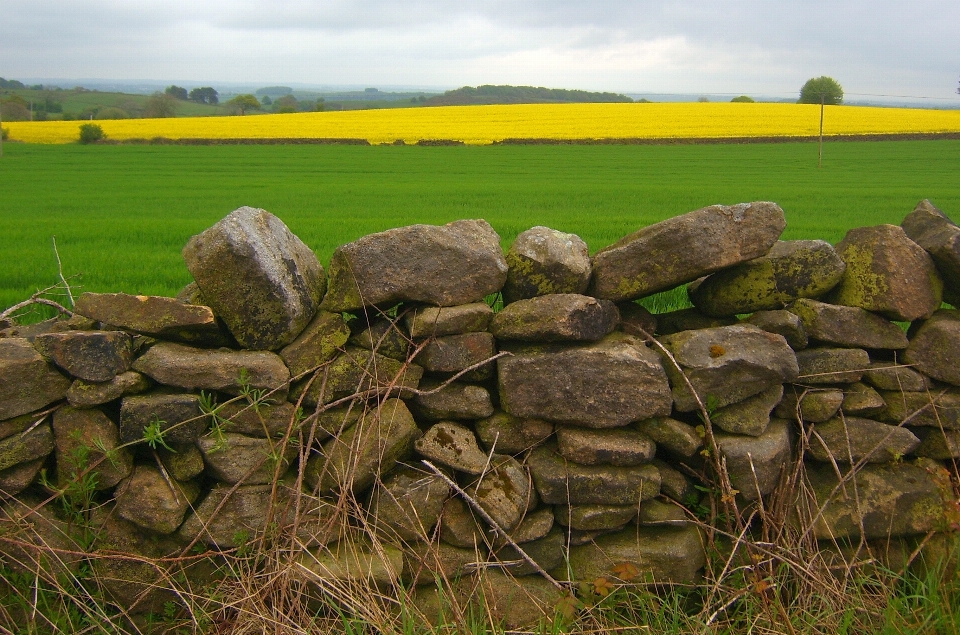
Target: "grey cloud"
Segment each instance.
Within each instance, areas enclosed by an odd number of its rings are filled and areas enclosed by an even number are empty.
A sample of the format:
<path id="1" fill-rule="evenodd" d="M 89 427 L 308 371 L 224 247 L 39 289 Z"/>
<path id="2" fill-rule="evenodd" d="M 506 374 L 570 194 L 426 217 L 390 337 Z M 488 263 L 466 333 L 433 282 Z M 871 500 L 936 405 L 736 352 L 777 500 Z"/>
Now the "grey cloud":
<path id="1" fill-rule="evenodd" d="M 0 73 L 10 76 L 190 77 L 245 81 L 297 81 L 330 83 L 397 82 L 440 85 L 505 81 L 617 90 L 710 91 L 792 91 L 800 80 L 815 74 L 832 74 L 861 91 L 918 91 L 954 94 L 958 69 L 954 28 L 960 21 L 960 5 L 954 0 L 917 0 L 911 3 L 887 0 L 796 0 L 792 3 L 767 0 L 592 0 L 463 0 L 327 0 L 221 1 L 183 0 L 66 0 L 56 3 L 7 3 L 0 27 Z"/>

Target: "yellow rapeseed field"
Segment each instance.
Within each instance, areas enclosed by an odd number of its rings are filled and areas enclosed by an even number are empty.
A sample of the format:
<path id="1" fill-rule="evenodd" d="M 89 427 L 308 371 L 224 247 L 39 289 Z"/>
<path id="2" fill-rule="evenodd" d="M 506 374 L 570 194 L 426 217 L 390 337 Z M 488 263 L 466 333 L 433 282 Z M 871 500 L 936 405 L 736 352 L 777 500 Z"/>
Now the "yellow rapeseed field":
<path id="1" fill-rule="evenodd" d="M 111 140 L 166 138 L 179 139 L 363 138 L 376 145 L 401 140 L 411 144 L 423 140 L 454 140 L 472 144 L 487 144 L 511 138 L 573 140 L 581 139 L 662 138 L 788 137 L 817 135 L 821 108 L 817 105 L 758 103 L 620 103 L 612 104 L 543 104 L 436 107 L 225 117 L 112 120 L 97 121 Z M 828 135 L 898 134 L 960 132 L 960 110 L 939 110 L 842 106 L 826 106 L 824 132 Z M 35 143 L 68 143 L 78 140 L 79 121 L 9 122 L 10 139 Z"/>

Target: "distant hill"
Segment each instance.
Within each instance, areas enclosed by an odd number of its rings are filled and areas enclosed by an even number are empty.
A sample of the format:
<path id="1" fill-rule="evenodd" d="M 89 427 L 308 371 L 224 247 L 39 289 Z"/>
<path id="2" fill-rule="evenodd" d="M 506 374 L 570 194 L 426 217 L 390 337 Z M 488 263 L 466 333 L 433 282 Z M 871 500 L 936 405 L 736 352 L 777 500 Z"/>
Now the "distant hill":
<path id="1" fill-rule="evenodd" d="M 541 87 L 502 85 L 482 85 L 477 87 L 465 86 L 427 99 L 424 105 L 442 106 L 451 105 L 513 104 L 530 103 L 592 103 L 633 102 L 631 98 L 624 95 L 606 92 L 591 92 L 580 90 L 552 89 Z"/>

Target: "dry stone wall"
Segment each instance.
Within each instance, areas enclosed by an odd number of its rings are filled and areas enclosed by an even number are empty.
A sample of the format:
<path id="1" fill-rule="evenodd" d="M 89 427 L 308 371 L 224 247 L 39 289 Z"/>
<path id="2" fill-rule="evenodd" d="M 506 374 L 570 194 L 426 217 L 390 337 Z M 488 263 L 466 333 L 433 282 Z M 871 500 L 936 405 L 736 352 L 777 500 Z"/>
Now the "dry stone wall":
<path id="1" fill-rule="evenodd" d="M 528 577 L 528 593 L 547 599 L 554 590 L 541 574 L 576 581 L 629 574 L 662 583 L 695 583 L 705 562 L 704 540 L 693 511 L 704 508 L 712 447 L 723 457 L 740 508 L 750 510 L 775 492 L 785 471 L 801 456 L 815 500 L 809 520 L 818 539 L 836 541 L 913 536 L 946 529 L 949 471 L 960 454 L 960 312 L 940 306 L 960 299 L 960 228 L 925 200 L 901 224 L 853 229 L 836 247 L 820 240 L 779 241 L 786 219 L 776 203 L 708 207 L 639 230 L 591 257 L 579 237 L 539 226 L 522 233 L 504 255 L 496 232 L 483 220 L 403 227 L 372 235 L 338 248 L 326 273 L 314 254 L 275 217 L 262 209 L 240 208 L 188 242 L 182 254 L 195 281 L 176 298 L 84 293 L 72 316 L 0 331 L 0 553 L 9 568 L 77 568 L 85 552 L 130 551 L 145 557 L 137 560 L 92 560 L 108 595 L 125 610 L 151 610 L 177 597 L 160 584 L 155 559 L 184 553 L 198 544 L 220 551 L 291 535 L 306 580 L 366 575 L 383 584 L 423 585 L 425 601 L 437 580 L 469 579 L 479 571 L 508 585 L 492 568 Z M 653 316 L 635 300 L 684 283 L 695 308 Z M 77 510 L 75 496 L 82 488 L 95 506 Z M 30 544 L 63 550 L 55 559 Z M 351 493 L 361 506 L 344 504 Z"/>

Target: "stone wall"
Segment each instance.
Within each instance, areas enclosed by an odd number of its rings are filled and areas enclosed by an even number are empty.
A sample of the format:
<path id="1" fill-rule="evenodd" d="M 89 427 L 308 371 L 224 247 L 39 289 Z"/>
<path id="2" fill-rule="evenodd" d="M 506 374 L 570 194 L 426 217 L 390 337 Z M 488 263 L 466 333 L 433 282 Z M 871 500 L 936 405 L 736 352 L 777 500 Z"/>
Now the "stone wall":
<path id="1" fill-rule="evenodd" d="M 127 611 L 152 610 L 177 597 L 164 587 L 162 558 L 192 553 L 198 545 L 217 551 L 288 541 L 306 586 L 323 579 L 370 576 L 381 584 L 421 585 L 426 604 L 436 580 L 468 580 L 480 574 L 513 585 L 499 570 L 525 577 L 527 592 L 549 599 L 555 580 L 635 579 L 696 583 L 706 560 L 701 521 L 716 488 L 745 516 L 776 494 L 802 456 L 807 497 L 791 520 L 834 545 L 946 530 L 953 462 L 960 454 L 960 313 L 940 306 L 960 301 L 960 228 L 925 200 L 900 225 L 854 228 L 836 247 L 818 240 L 778 241 L 786 223 L 781 208 L 768 202 L 708 207 L 641 229 L 590 257 L 582 239 L 540 226 L 524 231 L 504 255 L 496 232 L 483 220 L 403 227 L 367 236 L 336 250 L 328 270 L 280 220 L 263 210 L 242 207 L 188 242 L 182 253 L 195 282 L 175 298 L 85 293 L 77 299 L 73 315 L 35 325 L 6 324 L 0 339 L 0 551 L 7 568 L 75 569 L 87 554 L 137 553 L 140 559 L 90 558 L 107 595 Z M 635 300 L 685 284 L 695 308 L 653 316 Z M 723 464 L 729 479 L 717 482 L 714 468 Z"/>

